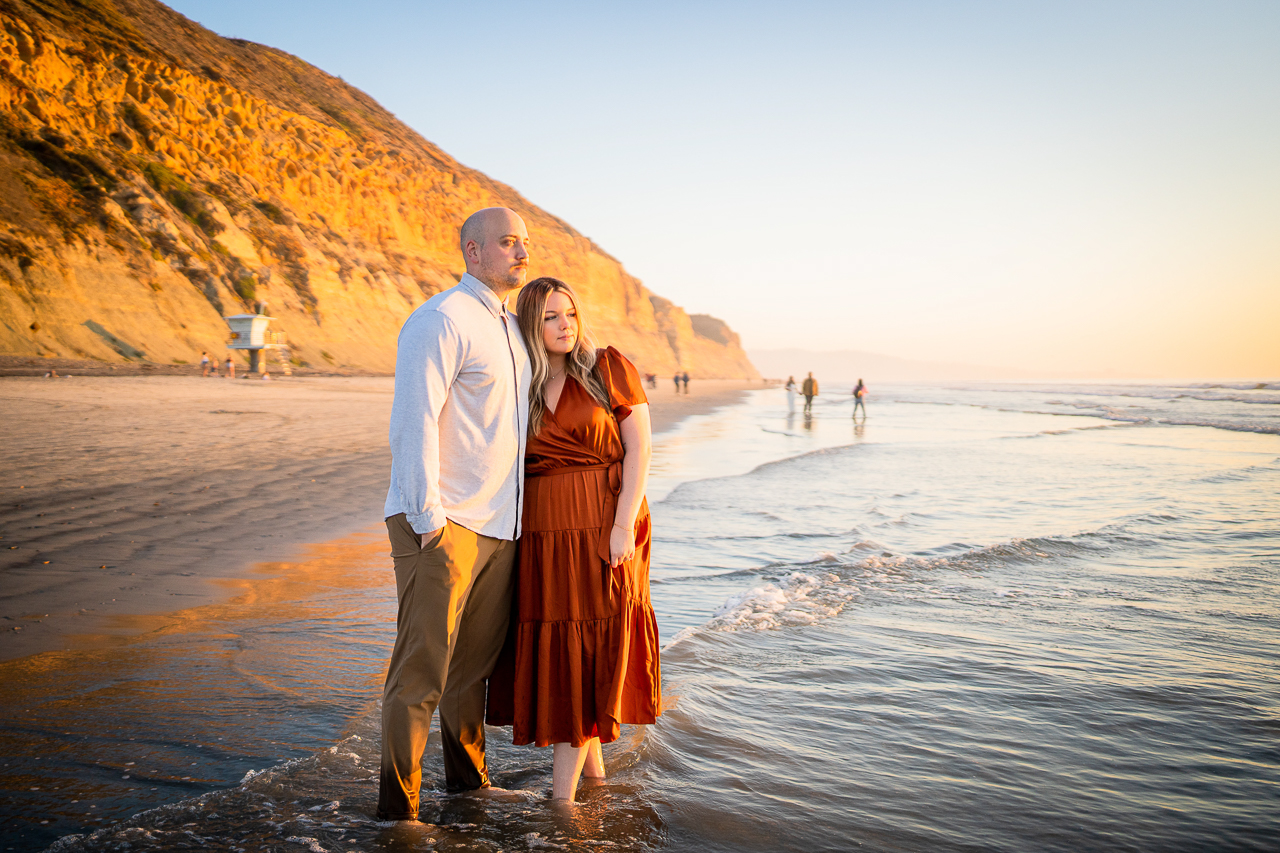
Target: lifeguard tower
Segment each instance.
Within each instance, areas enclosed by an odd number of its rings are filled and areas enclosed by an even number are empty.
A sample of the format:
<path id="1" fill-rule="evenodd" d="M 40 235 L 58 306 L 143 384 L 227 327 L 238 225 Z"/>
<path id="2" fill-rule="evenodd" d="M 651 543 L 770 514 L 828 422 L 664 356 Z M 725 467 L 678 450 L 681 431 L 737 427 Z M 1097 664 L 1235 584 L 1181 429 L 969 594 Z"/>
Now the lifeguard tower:
<path id="1" fill-rule="evenodd" d="M 274 349 L 285 350 L 287 345 L 283 332 L 271 332 L 268 327 L 273 318 L 266 315 L 266 303 L 256 303 L 254 314 L 240 314 L 223 317 L 230 329 L 230 334 L 226 344 L 229 349 L 248 350 L 250 359 L 249 372 L 262 375 L 267 372 L 266 350 Z M 282 352 L 280 362 L 285 375 L 290 375 L 289 362 Z"/>

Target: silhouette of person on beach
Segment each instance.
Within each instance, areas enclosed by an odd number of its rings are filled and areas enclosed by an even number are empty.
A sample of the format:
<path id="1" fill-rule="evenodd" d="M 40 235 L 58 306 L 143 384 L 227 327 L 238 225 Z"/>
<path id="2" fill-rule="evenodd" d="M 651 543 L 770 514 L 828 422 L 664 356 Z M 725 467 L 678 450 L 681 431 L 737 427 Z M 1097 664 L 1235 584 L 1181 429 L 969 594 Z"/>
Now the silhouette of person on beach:
<path id="1" fill-rule="evenodd" d="M 201 369 L 201 376 L 206 377 L 209 375 L 211 366 L 211 361 L 206 351 L 202 351 L 200 363 Z"/>
<path id="2" fill-rule="evenodd" d="M 225 377 L 235 379 L 235 368 L 231 357 L 227 356 L 224 366 L 226 371 Z"/>
<path id="3" fill-rule="evenodd" d="M 805 414 L 811 414 L 813 398 L 818 395 L 819 391 L 818 382 L 813 376 L 812 372 L 809 372 L 806 378 L 802 383 L 801 391 L 805 399 L 803 410 Z"/>
<path id="4" fill-rule="evenodd" d="M 690 379 L 689 375 L 687 371 L 684 371 L 681 377 L 681 380 L 683 384 L 683 391 L 686 396 L 689 392 L 689 383 Z"/>
<path id="5" fill-rule="evenodd" d="M 681 375 L 678 371 L 673 377 L 675 387 L 675 391 L 678 395 L 680 393 L 681 383 Z"/>
<path id="6" fill-rule="evenodd" d="M 853 417 L 856 418 L 858 410 L 861 407 L 864 419 L 866 416 L 866 410 L 863 398 L 867 395 L 868 391 L 861 378 L 859 378 L 856 385 L 852 391 L 854 402 Z"/>
<path id="7" fill-rule="evenodd" d="M 517 214 L 505 208 L 488 208 L 472 214 L 461 227 L 460 242 L 467 271 L 457 285 L 432 297 L 406 320 L 399 336 L 390 429 L 392 472 L 384 512 L 394 563 L 398 601 L 397 633 L 383 691 L 381 771 L 377 815 L 381 820 L 417 820 L 422 759 L 433 714 L 438 707 L 446 785 L 452 793 L 491 788 L 486 761 L 484 723 L 487 682 L 505 640 L 512 602 L 512 570 L 520 524 L 531 368 L 516 316 L 507 307 L 504 299 L 525 282 L 529 254 L 527 226 Z"/>
<path id="8" fill-rule="evenodd" d="M 789 412 L 794 412 L 797 393 L 797 385 L 793 376 L 789 376 L 787 381 L 784 387 L 786 392 L 787 406 Z"/>

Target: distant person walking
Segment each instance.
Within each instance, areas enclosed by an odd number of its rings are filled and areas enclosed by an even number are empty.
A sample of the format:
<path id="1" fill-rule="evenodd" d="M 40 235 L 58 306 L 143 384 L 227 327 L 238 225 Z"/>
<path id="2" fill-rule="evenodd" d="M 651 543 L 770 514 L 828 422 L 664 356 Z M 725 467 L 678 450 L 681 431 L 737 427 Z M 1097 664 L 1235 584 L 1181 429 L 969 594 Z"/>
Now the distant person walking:
<path id="1" fill-rule="evenodd" d="M 209 375 L 211 367 L 211 361 L 207 353 L 202 350 L 200 363 L 202 374 L 201 372 L 202 377 L 206 377 Z"/>
<path id="2" fill-rule="evenodd" d="M 689 393 L 689 386 L 690 376 L 686 370 L 682 375 L 683 390 L 686 395 Z"/>
<path id="3" fill-rule="evenodd" d="M 854 404 L 853 417 L 856 418 L 858 410 L 861 407 L 864 419 L 866 416 L 866 410 L 864 402 L 864 398 L 867 394 L 868 390 L 860 377 L 852 392 L 854 399 Z"/>
<path id="4" fill-rule="evenodd" d="M 812 402 L 814 397 L 818 395 L 819 391 L 818 381 L 813 377 L 812 372 L 809 372 L 806 378 L 802 383 L 801 391 L 805 399 L 803 410 L 805 414 L 811 414 Z"/>
<path id="5" fill-rule="evenodd" d="M 224 365 L 226 373 L 226 377 L 234 379 L 235 377 L 235 368 L 231 357 L 228 356 L 225 361 Z"/>
<path id="6" fill-rule="evenodd" d="M 678 371 L 673 377 L 675 387 L 675 391 L 678 395 L 680 393 L 681 383 L 681 375 Z"/>
<path id="7" fill-rule="evenodd" d="M 784 387 L 786 392 L 787 406 L 789 412 L 794 412 L 795 408 L 795 403 L 797 395 L 797 385 L 793 376 L 789 376 L 787 381 Z"/>

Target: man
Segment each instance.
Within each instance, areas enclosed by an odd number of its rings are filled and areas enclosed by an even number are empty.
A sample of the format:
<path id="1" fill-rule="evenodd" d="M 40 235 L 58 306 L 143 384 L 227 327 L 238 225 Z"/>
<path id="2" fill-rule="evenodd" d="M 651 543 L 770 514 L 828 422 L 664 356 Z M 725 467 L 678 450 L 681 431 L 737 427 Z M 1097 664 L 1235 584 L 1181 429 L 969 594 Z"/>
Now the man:
<path id="1" fill-rule="evenodd" d="M 506 635 L 512 592 L 512 564 L 519 530 L 531 367 L 515 318 L 503 300 L 526 281 L 529 239 L 522 218 L 506 208 L 488 208 L 471 215 L 462 226 L 461 244 L 467 271 L 456 286 L 431 298 L 408 318 L 399 336 L 390 436 L 393 462 L 385 513 L 395 568 L 399 606 L 396 637 L 384 690 L 382 716 L 383 733 L 378 818 L 386 820 L 417 820 L 422 762 L 432 714 L 438 706 L 447 788 L 456 792 L 489 788 L 483 732 L 486 684 Z"/>
<path id="2" fill-rule="evenodd" d="M 811 371 L 809 372 L 806 379 L 802 383 L 802 393 L 805 399 L 803 410 L 804 414 L 811 414 L 812 400 L 819 393 L 818 388 L 818 384 Z"/>

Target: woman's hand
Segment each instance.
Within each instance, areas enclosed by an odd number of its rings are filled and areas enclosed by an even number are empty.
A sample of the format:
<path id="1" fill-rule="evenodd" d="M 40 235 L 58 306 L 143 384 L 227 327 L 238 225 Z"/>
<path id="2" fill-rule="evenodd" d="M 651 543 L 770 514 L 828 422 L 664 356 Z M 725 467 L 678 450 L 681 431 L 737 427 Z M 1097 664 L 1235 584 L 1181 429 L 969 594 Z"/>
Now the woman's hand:
<path id="1" fill-rule="evenodd" d="M 627 529 L 615 524 L 612 528 L 610 535 L 610 567 L 617 567 L 631 558 L 635 550 L 635 535 L 633 530 Z"/>

